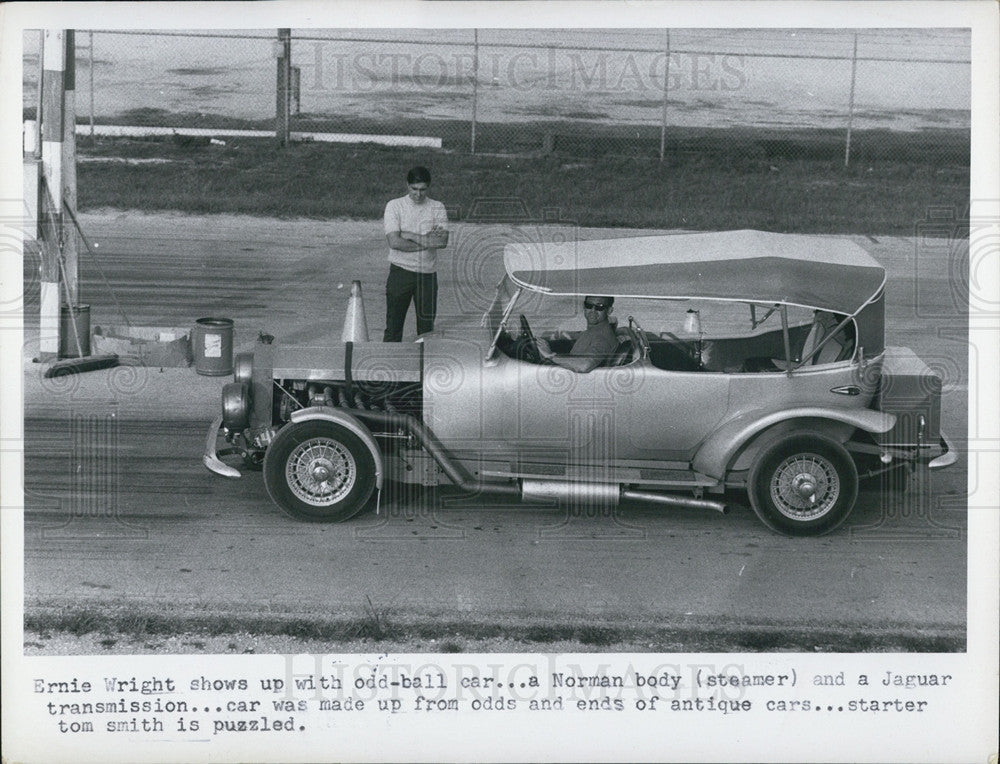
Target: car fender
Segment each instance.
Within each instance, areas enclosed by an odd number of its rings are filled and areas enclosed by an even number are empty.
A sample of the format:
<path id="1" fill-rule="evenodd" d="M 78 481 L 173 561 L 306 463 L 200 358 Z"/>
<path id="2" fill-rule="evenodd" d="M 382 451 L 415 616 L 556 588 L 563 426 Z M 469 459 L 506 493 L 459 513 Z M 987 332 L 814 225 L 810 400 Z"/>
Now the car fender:
<path id="1" fill-rule="evenodd" d="M 734 459 L 744 446 L 760 433 L 781 424 L 792 424 L 794 420 L 814 420 L 814 424 L 821 429 L 825 425 L 841 429 L 843 425 L 875 434 L 887 432 L 895 425 L 895 415 L 869 409 L 836 409 L 820 407 L 799 407 L 769 412 L 754 411 L 746 412 L 722 425 L 700 446 L 692 462 L 693 469 L 697 472 L 720 480 L 724 478 Z M 782 428 L 783 432 L 794 428 Z"/>
<path id="2" fill-rule="evenodd" d="M 341 425 L 358 436 L 369 450 L 373 456 L 376 472 L 376 489 L 381 490 L 383 485 L 384 467 L 384 462 L 382 454 L 377 442 L 368 428 L 356 418 L 343 410 L 320 406 L 316 406 L 296 410 L 290 414 L 290 422 L 295 423 L 314 420 L 322 420 Z"/>

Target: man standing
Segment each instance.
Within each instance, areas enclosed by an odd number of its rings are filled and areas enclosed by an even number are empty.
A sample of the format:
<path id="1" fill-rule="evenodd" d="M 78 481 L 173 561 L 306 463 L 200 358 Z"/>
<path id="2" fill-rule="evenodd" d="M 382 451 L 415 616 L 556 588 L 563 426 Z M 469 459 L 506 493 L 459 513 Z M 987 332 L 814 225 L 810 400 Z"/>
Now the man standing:
<path id="1" fill-rule="evenodd" d="M 448 242 L 447 215 L 443 204 L 426 196 L 432 179 L 426 167 L 416 166 L 409 171 L 406 178 L 408 191 L 406 195 L 387 202 L 384 214 L 384 227 L 389 249 L 390 269 L 386 284 L 386 325 L 383 342 L 401 342 L 406 317 L 411 300 L 415 306 L 416 330 L 418 335 L 433 331 L 437 307 L 437 280 L 435 262 L 438 249 L 446 247 Z"/>

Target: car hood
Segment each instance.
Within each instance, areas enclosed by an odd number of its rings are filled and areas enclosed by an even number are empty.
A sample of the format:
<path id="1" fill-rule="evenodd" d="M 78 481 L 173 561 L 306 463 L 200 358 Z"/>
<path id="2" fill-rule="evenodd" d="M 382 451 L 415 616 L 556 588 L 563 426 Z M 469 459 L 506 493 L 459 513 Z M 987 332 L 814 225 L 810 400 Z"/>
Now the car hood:
<path id="1" fill-rule="evenodd" d="M 273 376 L 278 379 L 327 380 L 345 379 L 349 368 L 352 380 L 384 383 L 399 382 L 417 382 L 421 380 L 424 352 L 424 343 L 401 343 L 360 342 L 356 343 L 337 343 L 329 345 L 280 345 L 275 350 Z"/>

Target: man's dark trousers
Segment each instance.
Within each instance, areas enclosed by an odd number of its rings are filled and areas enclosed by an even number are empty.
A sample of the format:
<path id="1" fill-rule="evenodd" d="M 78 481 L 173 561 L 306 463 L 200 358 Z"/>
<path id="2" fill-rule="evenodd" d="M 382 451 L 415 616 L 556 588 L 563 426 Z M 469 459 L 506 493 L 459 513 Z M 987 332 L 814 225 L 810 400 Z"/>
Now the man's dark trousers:
<path id="1" fill-rule="evenodd" d="M 386 284 L 386 327 L 384 333 L 383 342 L 401 342 L 406 316 L 411 300 L 415 305 L 417 335 L 433 331 L 437 305 L 437 273 L 416 273 L 390 263 L 390 269 Z"/>

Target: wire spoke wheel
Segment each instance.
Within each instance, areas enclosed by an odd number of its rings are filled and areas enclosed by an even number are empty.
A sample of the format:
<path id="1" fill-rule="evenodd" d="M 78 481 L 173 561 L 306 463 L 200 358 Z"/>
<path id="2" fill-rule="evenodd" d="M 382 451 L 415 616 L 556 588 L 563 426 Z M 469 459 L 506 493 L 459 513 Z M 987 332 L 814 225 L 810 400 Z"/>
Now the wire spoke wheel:
<path id="1" fill-rule="evenodd" d="M 286 481 L 293 494 L 302 501 L 312 506 L 327 506 L 341 500 L 354 486 L 357 476 L 357 464 L 347 449 L 337 441 L 326 438 L 314 438 L 297 446 L 287 458 L 285 472 Z"/>
<path id="2" fill-rule="evenodd" d="M 839 526 L 852 511 L 857 495 L 857 469 L 851 457 L 840 444 L 823 436 L 801 434 L 787 437 L 764 450 L 752 468 L 748 485 L 748 493 L 753 509 L 763 522 L 774 530 L 787 535 L 821 535 Z"/>
<path id="3" fill-rule="evenodd" d="M 840 481 L 835 468 L 831 462 L 818 454 L 809 453 L 795 455 L 786 459 L 774 471 L 770 484 L 771 499 L 782 514 L 794 520 L 804 520 L 813 519 L 826 513 L 835 503 L 840 493 Z"/>
<path id="4" fill-rule="evenodd" d="M 376 485 L 376 462 L 372 451 L 359 434 L 338 423 L 322 419 L 313 419 L 286 425 L 280 429 L 266 452 L 263 465 L 265 485 L 271 498 L 284 510 L 298 519 L 313 522 L 337 522 L 349 519 L 360 511 L 372 495 Z"/>

